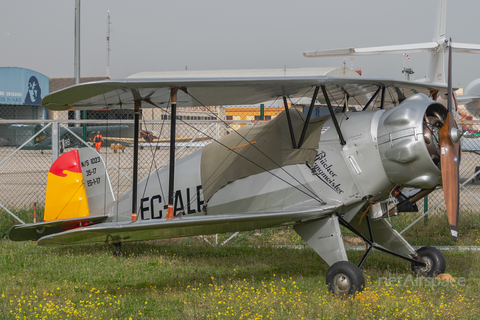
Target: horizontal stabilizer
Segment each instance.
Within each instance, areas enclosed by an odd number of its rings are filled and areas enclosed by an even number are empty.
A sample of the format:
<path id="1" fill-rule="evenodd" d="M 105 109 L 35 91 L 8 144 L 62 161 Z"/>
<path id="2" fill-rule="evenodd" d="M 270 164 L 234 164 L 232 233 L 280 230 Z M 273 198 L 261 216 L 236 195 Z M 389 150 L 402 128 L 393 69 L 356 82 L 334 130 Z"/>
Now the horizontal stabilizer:
<path id="1" fill-rule="evenodd" d="M 51 234 L 58 233 L 83 226 L 91 225 L 103 222 L 107 219 L 107 216 L 85 216 L 87 217 L 82 217 L 70 219 L 57 220 L 39 223 L 17 225 L 13 226 L 9 232 L 9 239 L 13 241 L 18 241 L 37 240 L 40 238 Z"/>
<path id="2" fill-rule="evenodd" d="M 460 43 L 453 42 L 452 45 L 452 51 L 458 53 L 465 53 L 476 54 L 480 54 L 480 45 L 476 44 L 472 44 Z"/>
<path id="3" fill-rule="evenodd" d="M 362 56 L 369 55 L 392 54 L 415 53 L 431 53 L 438 49 L 440 45 L 435 42 L 429 42 L 425 43 L 411 44 L 373 47 L 359 48 L 351 48 L 335 49 L 323 50 L 309 51 L 302 53 L 306 57 L 324 57 L 347 56 Z M 465 53 L 480 54 L 480 45 L 476 44 L 458 43 L 451 43 L 452 51 L 458 53 Z"/>
<path id="4" fill-rule="evenodd" d="M 323 57 L 346 56 L 361 56 L 368 55 L 391 54 L 402 54 L 406 52 L 411 53 L 428 53 L 433 51 L 439 45 L 435 42 L 429 42 L 425 43 L 411 44 L 401 45 L 383 46 L 377 47 L 355 48 L 335 49 L 327 50 L 323 50 L 309 51 L 302 53 L 306 57 Z"/>
<path id="5" fill-rule="evenodd" d="M 472 102 L 478 101 L 480 99 L 480 95 L 458 95 L 460 96 L 456 96 L 457 103 L 461 105 L 462 104 L 466 104 Z"/>
<path id="6" fill-rule="evenodd" d="M 170 220 L 139 220 L 135 222 L 124 222 L 106 223 L 64 232 L 56 235 L 45 236 L 38 241 L 38 245 L 74 245 L 94 243 L 116 243 L 128 241 L 137 241 L 161 239 L 230 232 L 243 231 L 279 226 L 317 218 L 334 211 L 342 204 L 338 203 L 322 205 L 314 208 L 307 208 L 303 207 L 293 211 L 282 211 L 242 213 L 222 215 L 181 217 Z"/>

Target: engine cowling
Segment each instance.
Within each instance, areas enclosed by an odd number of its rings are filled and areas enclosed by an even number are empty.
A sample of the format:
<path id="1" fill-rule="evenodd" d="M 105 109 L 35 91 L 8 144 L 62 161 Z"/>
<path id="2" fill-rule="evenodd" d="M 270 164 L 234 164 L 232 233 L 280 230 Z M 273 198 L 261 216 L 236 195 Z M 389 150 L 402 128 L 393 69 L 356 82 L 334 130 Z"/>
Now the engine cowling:
<path id="1" fill-rule="evenodd" d="M 424 94 L 417 94 L 407 99 L 397 107 L 384 112 L 379 120 L 378 133 L 378 144 L 383 166 L 391 182 L 401 187 L 410 187 L 426 189 L 431 188 L 441 183 L 439 131 L 446 119 L 447 109 L 441 104 L 433 101 Z"/>

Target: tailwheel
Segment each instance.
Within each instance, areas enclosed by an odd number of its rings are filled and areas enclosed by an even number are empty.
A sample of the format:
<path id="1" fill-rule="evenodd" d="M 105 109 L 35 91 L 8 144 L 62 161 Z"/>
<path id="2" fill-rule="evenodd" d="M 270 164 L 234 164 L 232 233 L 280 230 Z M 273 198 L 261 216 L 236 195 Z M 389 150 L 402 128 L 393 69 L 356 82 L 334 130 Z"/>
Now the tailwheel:
<path id="1" fill-rule="evenodd" d="M 412 263 L 412 271 L 417 275 L 428 277 L 434 277 L 440 274 L 445 272 L 446 264 L 445 259 L 442 253 L 436 248 L 426 246 L 428 247 L 423 247 L 418 250 L 417 249 L 417 253 L 426 265 L 425 267 L 419 266 Z"/>
<path id="2" fill-rule="evenodd" d="M 331 292 L 336 295 L 352 295 L 363 290 L 365 286 L 365 282 L 363 274 L 361 270 L 354 264 L 350 262 L 346 261 L 339 261 L 332 265 L 329 269 L 326 276 L 326 282 Z"/>
<path id="3" fill-rule="evenodd" d="M 115 247 L 115 251 L 113 252 L 113 256 L 120 256 L 121 254 L 121 242 L 117 243 L 113 243 L 114 247 Z"/>

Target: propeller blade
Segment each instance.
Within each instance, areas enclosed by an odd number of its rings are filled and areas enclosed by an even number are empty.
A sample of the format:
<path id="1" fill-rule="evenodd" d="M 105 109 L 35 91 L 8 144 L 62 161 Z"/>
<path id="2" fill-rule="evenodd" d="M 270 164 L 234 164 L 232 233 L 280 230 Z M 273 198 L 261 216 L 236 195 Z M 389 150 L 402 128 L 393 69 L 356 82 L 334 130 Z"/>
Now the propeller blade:
<path id="1" fill-rule="evenodd" d="M 441 152 L 440 157 L 442 176 L 444 197 L 447 211 L 447 214 L 453 239 L 456 240 L 458 235 L 459 201 L 459 174 L 460 152 L 460 142 L 454 143 L 450 137 L 451 128 L 457 128 L 452 114 L 448 113 L 445 123 L 440 130 L 440 142 Z"/>
<path id="2" fill-rule="evenodd" d="M 458 129 L 453 115 L 452 82 L 452 75 L 451 71 L 452 65 L 451 40 L 450 38 L 448 65 L 448 98 L 447 107 L 448 111 L 446 120 L 439 133 L 440 137 L 440 142 L 441 152 L 440 157 L 442 176 L 443 189 L 448 218 L 453 239 L 456 240 L 458 235 L 459 207 L 459 182 L 460 146 L 460 141 L 461 133 Z"/>

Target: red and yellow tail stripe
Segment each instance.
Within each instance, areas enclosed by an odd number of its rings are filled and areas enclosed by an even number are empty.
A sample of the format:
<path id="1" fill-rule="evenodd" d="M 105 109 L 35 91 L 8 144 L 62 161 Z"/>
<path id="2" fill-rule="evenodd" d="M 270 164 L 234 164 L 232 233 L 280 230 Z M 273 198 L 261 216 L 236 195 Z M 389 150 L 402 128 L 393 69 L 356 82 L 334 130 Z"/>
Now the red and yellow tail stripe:
<path id="1" fill-rule="evenodd" d="M 76 149 L 64 154 L 57 159 L 49 170 L 47 181 L 44 221 L 49 221 L 74 218 L 87 216 L 90 214 L 83 179 L 79 154 Z"/>

